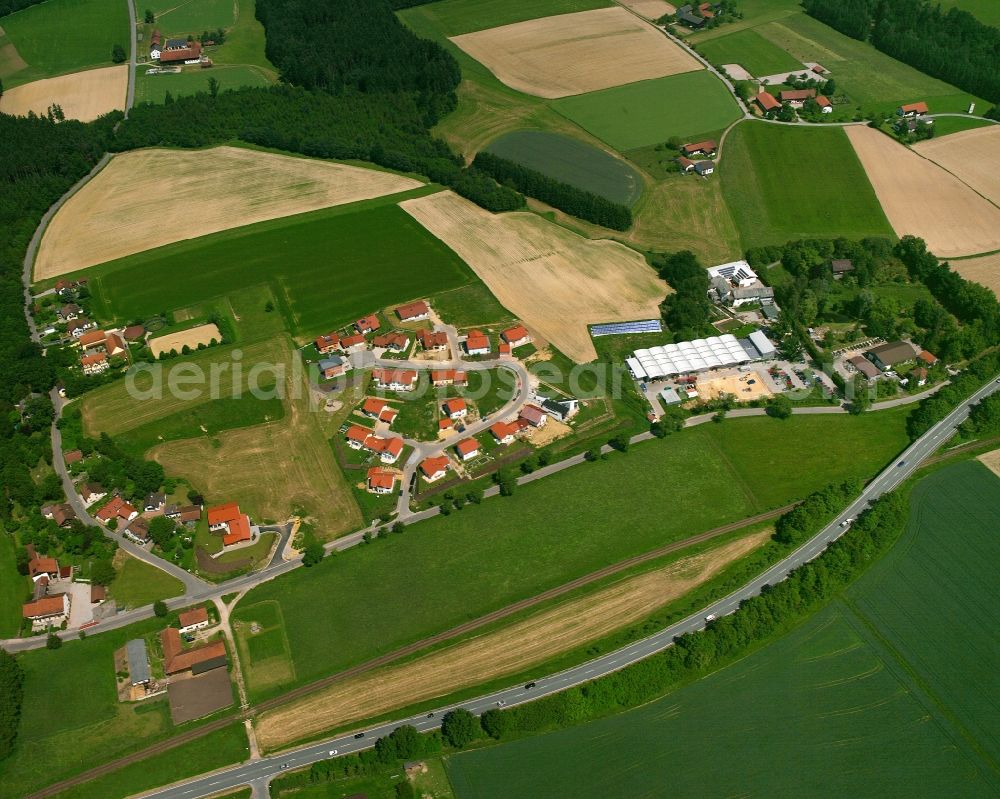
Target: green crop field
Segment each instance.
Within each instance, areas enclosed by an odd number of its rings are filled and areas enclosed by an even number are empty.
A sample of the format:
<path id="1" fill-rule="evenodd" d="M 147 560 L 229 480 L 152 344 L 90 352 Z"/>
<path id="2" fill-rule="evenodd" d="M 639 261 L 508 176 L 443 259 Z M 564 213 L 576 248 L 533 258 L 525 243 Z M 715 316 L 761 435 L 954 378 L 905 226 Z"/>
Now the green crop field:
<path id="1" fill-rule="evenodd" d="M 274 599 L 281 607 L 298 683 L 312 680 L 585 574 L 602 566 L 793 500 L 846 475 L 873 474 L 904 446 L 904 414 L 893 410 L 857 418 L 846 416 L 826 417 L 824 426 L 804 417 L 746 425 L 737 418 L 712 428 L 731 426 L 749 442 L 727 450 L 728 439 L 707 425 L 657 442 L 634 447 L 628 454 L 592 464 L 584 464 L 519 488 L 513 498 L 494 500 L 421 523 L 387 540 L 331 559 L 292 578 L 281 577 L 253 589 L 244 600 L 251 604 Z M 796 453 L 796 479 L 789 482 L 788 471 L 754 467 L 770 448 L 795 454 L 797 450 L 788 440 L 802 447 L 801 458 Z M 255 620 L 254 611 L 239 604 L 233 618 L 244 623 Z M 256 694 L 266 696 L 292 684 L 290 678 Z M 409 609 L 405 616 L 393 611 L 404 603 Z M 857 440 L 865 440 L 864 452 L 858 452 Z M 317 606 L 317 591 L 326 599 Z M 350 614 L 338 610 L 350 604 Z"/>
<path id="2" fill-rule="evenodd" d="M 117 44 L 129 51 L 129 31 L 127 5 L 121 0 L 49 0 L 4 17 L 0 23 L 0 79 L 7 89 L 32 81 L 99 66 L 111 66 L 112 47 Z"/>
<path id="3" fill-rule="evenodd" d="M 6 532 L 0 526 L 0 637 L 16 637 L 20 629 L 22 620 L 21 605 L 29 597 L 28 577 L 18 574 L 16 569 L 15 550 L 15 540 L 13 535 Z"/>
<path id="4" fill-rule="evenodd" d="M 897 546 L 833 604 L 783 638 L 735 664 L 642 708 L 573 728 L 447 759 L 447 767 L 458 799 L 531 795 L 589 797 L 658 795 L 667 774 L 672 796 L 743 796 L 884 797 L 995 796 L 1000 789 L 996 765 L 1000 750 L 998 724 L 1000 652 L 993 633 L 1000 618 L 995 595 L 995 564 L 1000 556 L 1000 541 L 995 522 L 1000 510 L 1000 481 L 977 462 L 965 462 L 933 474 L 915 486 L 909 528 Z M 593 768 L 594 764 L 610 762 L 615 768 Z"/>
<path id="5" fill-rule="evenodd" d="M 184 587 L 181 581 L 157 568 L 133 557 L 127 556 L 114 582 L 110 588 L 110 594 L 118 603 L 129 608 L 141 607 L 152 603 L 157 600 L 178 596 L 184 593 Z"/>
<path id="6" fill-rule="evenodd" d="M 730 64 L 734 63 L 740 65 L 755 77 L 760 77 L 802 68 L 801 62 L 751 29 L 737 32 L 713 39 L 698 46 L 698 52 L 715 65 Z"/>
<path id="7" fill-rule="evenodd" d="M 725 37 L 737 32 L 755 27 L 764 23 L 781 19 L 801 12 L 801 0 L 740 0 L 739 7 L 740 19 L 732 20 L 711 29 L 695 32 L 685 35 L 690 41 L 698 43 Z"/>
<path id="8" fill-rule="evenodd" d="M 198 37 L 203 31 L 231 27 L 234 23 L 234 0 L 167 0 L 152 0 L 136 10 L 141 15 L 147 7 L 155 13 L 155 26 L 166 36 L 193 34 Z"/>
<path id="9" fill-rule="evenodd" d="M 149 317 L 162 311 L 182 308 L 223 295 L 234 287 L 270 283 L 292 333 L 308 336 L 333 329 L 377 308 L 473 282 L 474 275 L 455 253 L 394 204 L 401 195 L 389 199 L 338 207 L 261 223 L 185 241 L 114 261 L 84 272 L 99 276 L 90 282 L 109 315 L 120 318 Z"/>
<path id="10" fill-rule="evenodd" d="M 522 130 L 503 135 L 488 146 L 486 151 L 524 165 L 563 182 L 600 195 L 615 202 L 631 206 L 641 197 L 644 182 L 637 171 L 624 161 L 588 144 L 563 135 L 535 130 Z"/>
<path id="11" fill-rule="evenodd" d="M 737 126 L 726 140 L 719 168 L 724 196 L 740 234 L 744 248 L 767 244 L 782 244 L 789 240 L 812 236 L 859 238 L 872 235 L 894 236 L 873 189 L 844 131 L 838 128 L 812 128 L 783 126 L 748 121 Z"/>
<path id="12" fill-rule="evenodd" d="M 994 0 L 938 0 L 937 4 L 945 10 L 956 8 L 969 12 L 985 24 L 1000 27 L 1000 5 Z"/>
<path id="13" fill-rule="evenodd" d="M 934 137 L 938 138 L 955 133 L 987 126 L 995 124 L 984 120 L 975 118 L 949 117 L 939 117 L 934 120 Z"/>
<path id="14" fill-rule="evenodd" d="M 674 136 L 683 138 L 724 128 L 740 117 L 740 113 L 735 100 L 720 80 L 707 71 L 700 70 L 673 76 L 634 83 L 618 87 L 560 99 L 551 102 L 554 109 L 615 149 L 623 151 L 663 142 Z"/>
<path id="15" fill-rule="evenodd" d="M 507 0 L 445 0 L 441 2 L 429 3 L 405 10 L 400 16 L 409 24 L 410 18 L 419 17 L 446 36 L 452 36 L 549 16 L 596 9 L 614 5 L 610 0 L 533 0 L 518 2 Z"/>
<path id="16" fill-rule="evenodd" d="M 137 71 L 135 91 L 135 101 L 159 104 L 163 102 L 168 91 L 174 98 L 203 92 L 209 93 L 209 79 L 214 78 L 218 81 L 220 91 L 249 87 L 270 85 L 271 81 L 259 68 L 245 65 L 217 66 L 211 69 L 187 68 L 181 72 L 172 74 L 146 75 L 141 64 Z"/>

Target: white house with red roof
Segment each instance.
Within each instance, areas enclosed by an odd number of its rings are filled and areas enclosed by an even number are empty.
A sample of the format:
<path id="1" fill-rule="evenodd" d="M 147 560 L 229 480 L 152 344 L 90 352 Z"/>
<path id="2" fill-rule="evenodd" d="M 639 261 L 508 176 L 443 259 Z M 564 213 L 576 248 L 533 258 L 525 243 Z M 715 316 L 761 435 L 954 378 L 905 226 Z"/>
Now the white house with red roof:
<path id="1" fill-rule="evenodd" d="M 480 446 L 478 441 L 473 438 L 468 438 L 459 442 L 455 447 L 456 452 L 463 462 L 470 460 L 476 457 L 480 454 Z"/>
<path id="2" fill-rule="evenodd" d="M 231 502 L 221 505 L 212 507 L 207 509 L 207 516 L 210 531 L 221 533 L 224 547 L 232 546 L 252 541 L 255 537 L 249 516 L 240 510 L 238 503 Z"/>
<path id="3" fill-rule="evenodd" d="M 179 613 L 179 619 L 180 627 L 179 631 L 182 635 L 193 632 L 197 630 L 207 628 L 210 622 L 207 611 L 205 607 L 199 607 Z"/>
<path id="4" fill-rule="evenodd" d="M 420 329 L 416 335 L 421 347 L 426 351 L 439 351 L 447 349 L 449 343 L 446 331 L 433 331 L 425 329 Z"/>
<path id="5" fill-rule="evenodd" d="M 316 338 L 314 344 L 319 354 L 325 354 L 339 350 L 341 347 L 341 337 L 335 331 Z"/>
<path id="6" fill-rule="evenodd" d="M 490 432 L 498 444 L 507 444 L 512 443 L 518 430 L 516 423 L 497 422 L 490 427 Z"/>
<path id="7" fill-rule="evenodd" d="M 510 345 L 511 349 L 530 343 L 532 339 L 525 327 L 521 325 L 517 325 L 502 331 L 501 336 L 502 340 Z"/>
<path id="8" fill-rule="evenodd" d="M 467 385 L 467 373 L 463 370 L 457 370 L 450 369 L 446 370 L 432 370 L 430 376 L 431 382 L 434 387 L 451 386 L 449 385 L 463 386 Z"/>
<path id="9" fill-rule="evenodd" d="M 372 467 L 367 471 L 366 489 L 369 493 L 385 495 L 390 494 L 394 491 L 398 476 L 396 472 L 378 467 Z"/>
<path id="10" fill-rule="evenodd" d="M 457 420 L 465 417 L 468 413 L 468 407 L 466 401 L 462 398 L 451 398 L 442 403 L 442 412 L 448 417 L 453 420 Z"/>
<path id="11" fill-rule="evenodd" d="M 114 519 L 127 522 L 131 521 L 138 516 L 138 511 L 132 506 L 119 496 L 115 496 L 101 508 L 96 512 L 95 517 L 99 520 L 107 524 Z"/>
<path id="12" fill-rule="evenodd" d="M 420 469 L 424 479 L 428 482 L 434 482 L 444 477 L 448 471 L 449 465 L 449 461 L 447 457 L 443 456 L 429 457 L 424 459 L 420 464 Z"/>
<path id="13" fill-rule="evenodd" d="M 470 355 L 479 355 L 491 353 L 491 348 L 489 338 L 485 334 L 478 330 L 472 330 L 467 336 L 465 343 L 466 352 Z"/>
<path id="14" fill-rule="evenodd" d="M 104 352 L 93 352 L 95 353 L 86 354 L 81 357 L 81 365 L 83 373 L 90 376 L 100 374 L 106 371 L 110 368 L 110 364 Z"/>
<path id="15" fill-rule="evenodd" d="M 904 117 L 918 117 L 926 114 L 930 111 L 926 102 L 921 101 L 913 103 L 901 105 L 897 110 L 897 115 Z"/>
<path id="16" fill-rule="evenodd" d="M 541 428 L 547 423 L 548 415 L 542 408 L 532 404 L 526 404 L 521 410 L 519 418 L 524 420 L 531 426 L 537 428 Z"/>
<path id="17" fill-rule="evenodd" d="M 358 334 L 364 335 L 375 331 L 380 328 L 380 323 L 378 317 L 373 314 L 358 319 L 354 324 L 354 327 Z"/>
<path id="18" fill-rule="evenodd" d="M 378 387 L 383 389 L 397 391 L 411 391 L 416 387 L 418 376 L 417 372 L 413 370 L 395 369 L 374 369 L 372 374 L 375 382 Z"/>
<path id="19" fill-rule="evenodd" d="M 390 406 L 388 402 L 382 399 L 370 397 L 365 399 L 360 410 L 362 414 L 368 417 L 385 423 L 389 425 L 394 421 L 398 414 L 398 410 Z"/>
<path id="20" fill-rule="evenodd" d="M 356 450 L 364 450 L 378 455 L 384 463 L 395 463 L 403 451 L 404 445 L 403 439 L 398 437 L 378 437 L 373 431 L 352 423 L 345 434 L 348 446 Z"/>
<path id="21" fill-rule="evenodd" d="M 423 299 L 400 306 L 394 310 L 400 321 L 406 322 L 422 320 L 428 318 L 430 314 L 430 309 L 428 304 Z"/>

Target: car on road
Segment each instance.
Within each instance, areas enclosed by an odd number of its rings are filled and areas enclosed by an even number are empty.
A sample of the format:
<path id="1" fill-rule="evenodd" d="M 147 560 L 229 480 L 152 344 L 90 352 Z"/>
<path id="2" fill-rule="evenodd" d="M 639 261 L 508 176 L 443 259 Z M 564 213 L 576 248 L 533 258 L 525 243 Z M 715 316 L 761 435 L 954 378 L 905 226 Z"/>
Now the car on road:
<path id="1" fill-rule="evenodd" d="M 840 527 L 845 528 L 847 527 L 854 521 L 853 518 L 848 518 L 841 522 Z"/>
<path id="2" fill-rule="evenodd" d="M 336 749 L 329 750 L 329 756 L 334 756 L 338 754 L 338 750 Z"/>
<path id="3" fill-rule="evenodd" d="M 715 620 L 717 618 L 716 614 L 710 614 L 705 617 L 705 621 L 707 622 L 711 622 Z"/>
<path id="4" fill-rule="evenodd" d="M 525 683 L 524 689 L 527 690 L 531 689 L 535 687 L 536 687 L 536 682 L 530 682 L 526 684 Z"/>
<path id="5" fill-rule="evenodd" d="M 902 467 L 905 465 L 906 461 L 905 460 L 901 460 L 903 461 L 898 462 L 897 467 Z"/>
<path id="6" fill-rule="evenodd" d="M 356 739 L 360 739 L 365 737 L 365 733 L 363 732 L 359 732 L 353 736 L 355 740 Z"/>
<path id="7" fill-rule="evenodd" d="M 506 701 L 502 700 L 497 700 L 496 705 L 499 707 L 503 707 L 506 705 Z"/>
<path id="8" fill-rule="evenodd" d="M 289 766 L 289 764 L 287 763 L 283 763 L 280 765 L 280 769 L 283 770 L 287 769 Z"/>

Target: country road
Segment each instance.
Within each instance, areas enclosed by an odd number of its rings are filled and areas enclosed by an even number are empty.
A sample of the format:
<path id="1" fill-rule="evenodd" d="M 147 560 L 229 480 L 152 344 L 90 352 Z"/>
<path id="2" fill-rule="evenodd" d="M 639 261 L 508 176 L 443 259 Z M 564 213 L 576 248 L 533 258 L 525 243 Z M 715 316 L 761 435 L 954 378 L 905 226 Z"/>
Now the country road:
<path id="1" fill-rule="evenodd" d="M 860 496 L 817 534 L 784 559 L 731 594 L 653 635 L 595 659 L 555 674 L 537 678 L 530 689 L 523 685 L 511 686 L 456 705 L 480 714 L 500 703 L 513 706 L 587 682 L 623 668 L 669 647 L 675 637 L 704 628 L 708 616 L 721 616 L 737 611 L 741 602 L 759 594 L 765 586 L 781 581 L 794 569 L 819 556 L 830 543 L 842 535 L 853 520 L 873 502 L 902 483 L 953 434 L 975 404 L 1000 389 L 1000 377 L 982 387 L 912 444 L 864 488 Z M 286 768 L 300 768 L 329 758 L 332 750 L 345 754 L 371 748 L 378 737 L 387 735 L 400 725 L 409 724 L 423 732 L 440 726 L 440 717 L 453 706 L 438 708 L 431 714 L 423 713 L 366 728 L 362 739 L 350 734 L 299 747 L 143 794 L 146 799 L 197 799 L 253 782 L 260 784 L 278 775 Z"/>

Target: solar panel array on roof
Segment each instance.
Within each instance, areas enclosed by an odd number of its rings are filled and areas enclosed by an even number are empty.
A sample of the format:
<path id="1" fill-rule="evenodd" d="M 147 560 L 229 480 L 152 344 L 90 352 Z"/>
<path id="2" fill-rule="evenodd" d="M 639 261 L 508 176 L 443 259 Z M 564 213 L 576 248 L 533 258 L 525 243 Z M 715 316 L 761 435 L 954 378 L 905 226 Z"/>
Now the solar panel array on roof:
<path id="1" fill-rule="evenodd" d="M 597 337 L 611 335 L 643 333 L 655 333 L 662 332 L 662 328 L 661 321 L 656 319 L 627 322 L 592 325 L 590 329 L 592 336 Z"/>
<path id="2" fill-rule="evenodd" d="M 626 359 L 626 363 L 634 376 L 641 379 L 658 379 L 680 374 L 736 365 L 749 362 L 754 359 L 731 333 L 720 336 L 636 350 L 631 358 Z"/>

